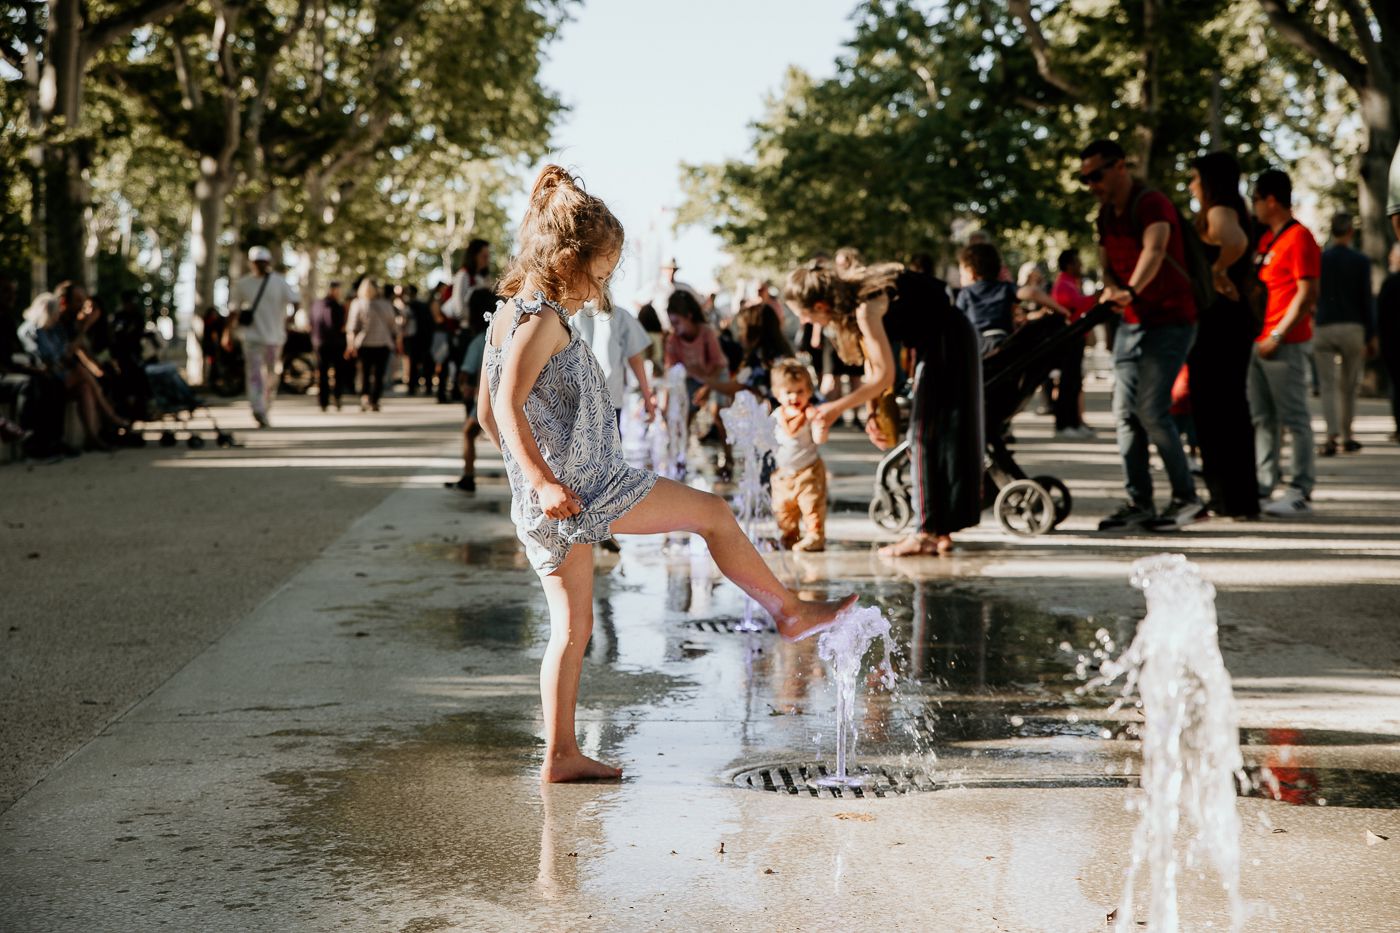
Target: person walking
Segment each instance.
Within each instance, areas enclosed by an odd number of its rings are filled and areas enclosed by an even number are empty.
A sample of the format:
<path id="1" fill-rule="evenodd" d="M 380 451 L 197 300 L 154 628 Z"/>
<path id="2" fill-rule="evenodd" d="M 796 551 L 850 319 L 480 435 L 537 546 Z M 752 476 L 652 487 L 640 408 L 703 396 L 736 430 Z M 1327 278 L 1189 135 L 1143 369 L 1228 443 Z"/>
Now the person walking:
<path id="1" fill-rule="evenodd" d="M 341 282 L 332 280 L 325 295 L 313 303 L 310 315 L 311 338 L 317 362 L 318 378 L 318 398 L 321 411 L 326 411 L 333 397 L 335 406 L 338 411 L 342 408 L 342 396 L 347 391 L 354 393 L 354 365 L 347 357 L 346 324 L 346 309 L 341 300 L 343 287 Z"/>
<path id="2" fill-rule="evenodd" d="M 1322 254 L 1318 301 L 1314 322 L 1313 352 L 1316 368 L 1318 389 L 1327 430 L 1327 439 L 1317 452 L 1326 457 L 1335 456 L 1339 449 L 1349 453 L 1359 452 L 1363 446 L 1354 437 L 1352 431 L 1356 400 L 1366 359 L 1377 351 L 1370 259 L 1353 247 L 1356 232 L 1352 216 L 1341 212 L 1332 218 L 1331 229 L 1333 244 Z"/>
<path id="3" fill-rule="evenodd" d="M 1240 190 L 1241 170 L 1235 158 L 1227 152 L 1211 152 L 1192 161 L 1189 190 L 1201 209 L 1194 222 L 1212 269 L 1213 300 L 1199 315 L 1197 338 L 1188 356 L 1188 384 L 1203 476 L 1210 495 L 1209 510 L 1213 516 L 1245 521 L 1257 519 L 1260 513 L 1255 472 L 1254 436 L 1248 397 L 1248 380 L 1253 344 L 1260 328 L 1246 300 L 1254 284 L 1252 222 Z"/>
<path id="4" fill-rule="evenodd" d="M 385 377 L 391 352 L 398 345 L 401 353 L 401 346 L 395 309 L 391 302 L 381 297 L 380 289 L 371 278 L 365 277 L 360 283 L 356 298 L 350 305 L 347 326 L 348 339 L 350 344 L 349 355 L 359 360 L 361 371 L 361 410 L 379 411 Z"/>
<path id="5" fill-rule="evenodd" d="M 1080 180 L 1102 205 L 1096 223 L 1107 285 L 1101 298 L 1116 305 L 1123 318 L 1114 339 L 1115 383 L 1113 401 L 1118 446 L 1123 465 L 1128 502 L 1099 523 L 1099 531 L 1145 526 L 1154 530 L 1175 530 L 1200 519 L 1204 512 L 1178 430 L 1171 417 L 1171 390 L 1195 338 L 1197 309 L 1189 276 L 1180 213 L 1166 196 L 1131 177 L 1122 148 L 1111 140 L 1096 140 L 1081 152 Z M 1171 502 L 1159 515 L 1155 508 L 1149 454 L 1149 440 L 1159 453 L 1171 485 Z"/>
<path id="6" fill-rule="evenodd" d="M 246 390 L 254 418 L 260 428 L 270 428 L 269 412 L 278 387 L 282 349 L 286 339 L 289 316 L 300 307 L 300 296 L 280 273 L 272 271 L 272 253 L 265 246 L 252 246 L 247 254 L 254 271 L 235 281 L 230 291 L 230 314 L 232 326 L 225 330 L 224 350 L 231 350 L 235 334 L 242 344 L 244 360 Z"/>
<path id="7" fill-rule="evenodd" d="M 1088 338 L 1074 342 L 1073 346 L 1067 348 L 1059 363 L 1060 377 L 1052 408 L 1055 420 L 1055 435 L 1057 439 L 1079 440 L 1094 439 L 1096 433 L 1083 421 L 1083 360 Z M 1083 272 L 1080 257 L 1076 251 L 1068 249 L 1061 252 L 1057 260 L 1058 273 L 1052 287 L 1051 294 L 1055 301 L 1066 310 L 1069 322 L 1074 323 L 1095 306 L 1097 299 L 1082 292 Z"/>
<path id="8" fill-rule="evenodd" d="M 1308 513 L 1315 480 L 1313 435 L 1307 403 L 1308 385 L 1307 363 L 1313 334 L 1312 317 L 1319 291 L 1322 255 L 1312 234 L 1292 216 L 1290 177 L 1280 169 L 1264 171 L 1256 180 L 1253 195 L 1254 216 L 1267 228 L 1260 238 L 1255 259 L 1258 275 L 1268 294 L 1262 332 L 1256 340 L 1249 377 L 1248 394 L 1255 432 L 1258 491 L 1264 513 L 1281 516 Z M 1270 499 L 1282 480 L 1281 451 L 1283 429 L 1291 434 L 1292 476 L 1279 499 Z"/>

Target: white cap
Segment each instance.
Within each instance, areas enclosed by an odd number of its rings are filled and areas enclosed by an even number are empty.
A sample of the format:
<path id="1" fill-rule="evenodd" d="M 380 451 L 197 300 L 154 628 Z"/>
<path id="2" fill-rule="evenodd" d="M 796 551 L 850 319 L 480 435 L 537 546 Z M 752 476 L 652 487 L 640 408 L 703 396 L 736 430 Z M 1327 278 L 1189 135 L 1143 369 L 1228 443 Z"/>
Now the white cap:
<path id="1" fill-rule="evenodd" d="M 248 250 L 248 260 L 251 262 L 271 262 L 273 257 L 270 250 L 264 246 L 254 246 Z"/>

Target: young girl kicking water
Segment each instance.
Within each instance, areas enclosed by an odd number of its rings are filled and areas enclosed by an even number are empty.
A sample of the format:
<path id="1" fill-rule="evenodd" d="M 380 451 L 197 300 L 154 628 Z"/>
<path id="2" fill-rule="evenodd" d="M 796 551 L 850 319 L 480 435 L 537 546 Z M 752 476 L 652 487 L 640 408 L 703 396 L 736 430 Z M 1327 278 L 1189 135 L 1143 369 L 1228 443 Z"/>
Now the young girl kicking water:
<path id="1" fill-rule="evenodd" d="M 479 422 L 503 454 L 512 491 L 512 517 L 532 565 L 541 578 L 551 616 L 551 636 L 541 667 L 541 693 L 547 748 L 540 778 L 547 782 L 620 777 L 621 770 L 583 756 L 575 736 L 575 713 L 582 660 L 592 630 L 593 564 L 591 546 L 614 535 L 689 531 L 702 535 L 721 571 L 771 614 L 782 637 L 794 641 L 827 626 L 856 598 L 829 602 L 803 601 L 782 585 L 752 547 L 723 499 L 625 465 L 605 378 L 595 358 L 567 321 L 587 303 L 606 302 L 606 284 L 621 254 L 623 229 L 601 199 L 588 194 L 569 172 L 551 164 L 537 178 L 519 234 L 518 251 L 497 289 L 504 297 L 487 333 L 486 388 L 479 401 Z"/>

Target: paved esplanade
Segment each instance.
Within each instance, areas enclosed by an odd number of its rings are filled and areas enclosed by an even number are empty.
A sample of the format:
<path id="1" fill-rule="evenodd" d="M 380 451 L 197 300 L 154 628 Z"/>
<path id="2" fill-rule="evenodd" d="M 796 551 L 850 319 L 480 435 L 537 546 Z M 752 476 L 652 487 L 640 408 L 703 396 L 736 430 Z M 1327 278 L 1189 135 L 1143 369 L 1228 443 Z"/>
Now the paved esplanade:
<path id="1" fill-rule="evenodd" d="M 279 402 L 273 432 L 247 433 L 244 451 L 150 449 L 31 471 L 0 467 L 6 643 L 3 736 L 11 805 L 0 817 L 0 930 L 194 930 L 723 929 L 1100 930 L 1117 898 L 1130 847 L 1132 743 L 1102 738 L 1104 698 L 1073 696 L 1075 651 L 1091 648 L 1098 627 L 1123 636 L 1142 605 L 1125 578 L 1133 558 L 1169 548 L 1191 554 L 1220 589 L 1221 639 L 1240 703 L 1250 764 L 1272 764 L 1301 798 L 1329 797 L 1327 807 L 1241 799 L 1243 886 L 1255 931 L 1385 930 L 1400 916 L 1400 599 L 1400 449 L 1383 443 L 1380 404 L 1361 405 L 1362 455 L 1322 461 L 1315 516 L 1251 525 L 1208 523 L 1171 537 L 1107 537 L 1088 531 L 1119 494 L 1113 442 L 1054 442 L 1045 419 L 1022 415 L 1015 426 L 1024 467 L 1065 477 L 1078 500 L 1065 532 L 1027 542 L 1010 540 L 985 521 L 955 559 L 881 562 L 868 549 L 873 527 L 855 512 L 835 516 L 832 552 L 780 563 L 780 572 L 818 591 L 855 589 L 888 607 L 903 644 L 902 672 L 923 682 L 865 702 L 857 762 L 933 750 L 907 763 L 954 787 L 889 799 L 818 799 L 736 787 L 734 772 L 773 765 L 768 774 L 831 756 L 833 698 L 813 645 L 715 631 L 741 612 L 738 595 L 703 559 L 644 540 L 599 561 L 597 625 L 585 668 L 580 718 L 585 750 L 626 766 L 623 784 L 539 788 L 537 666 L 549 630 L 541 592 L 510 536 L 505 487 L 496 477 L 473 499 L 441 488 L 454 474 L 456 408 L 390 399 L 381 416 L 321 416 L 305 401 Z M 864 506 L 875 456 L 857 435 L 843 433 L 827 453 L 838 503 Z M 1223 926 L 1222 898 L 1188 871 L 1182 897 L 1186 927 Z M 1090 423 L 1107 427 L 1103 393 L 1094 392 Z M 152 530 L 136 536 L 115 526 L 144 519 Z"/>

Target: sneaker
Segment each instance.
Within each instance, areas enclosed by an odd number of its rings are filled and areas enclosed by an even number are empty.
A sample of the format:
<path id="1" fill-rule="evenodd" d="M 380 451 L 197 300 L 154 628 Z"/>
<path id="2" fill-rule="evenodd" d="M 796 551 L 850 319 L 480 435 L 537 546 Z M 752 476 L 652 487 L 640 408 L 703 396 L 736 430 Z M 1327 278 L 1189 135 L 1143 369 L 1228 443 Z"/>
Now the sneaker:
<path id="1" fill-rule="evenodd" d="M 270 428 L 271 426 L 269 418 L 265 414 L 254 412 L 254 418 L 257 424 L 258 428 L 263 429 Z"/>
<path id="2" fill-rule="evenodd" d="M 1155 531 L 1168 531 L 1179 530 L 1190 524 L 1200 521 L 1205 517 L 1206 510 L 1204 505 L 1199 499 L 1185 500 L 1173 499 L 1167 507 L 1157 518 L 1145 523 L 1145 527 Z"/>
<path id="3" fill-rule="evenodd" d="M 1278 498 L 1263 506 L 1262 511 L 1266 514 L 1274 516 L 1284 517 L 1309 514 L 1312 509 L 1307 497 L 1299 489 L 1289 488 Z"/>
<path id="4" fill-rule="evenodd" d="M 1323 444 L 1318 446 L 1317 451 L 1318 455 L 1324 457 L 1333 457 L 1337 455 L 1338 451 L 1338 445 L 1336 441 L 1330 439 Z"/>
<path id="5" fill-rule="evenodd" d="M 1132 527 L 1141 527 L 1156 517 L 1155 511 L 1149 508 L 1144 508 L 1130 502 L 1124 504 L 1115 512 L 1101 521 L 1098 526 L 1098 530 L 1102 531 L 1119 530 Z"/>
<path id="6" fill-rule="evenodd" d="M 796 552 L 823 552 L 825 549 L 825 540 L 808 536 L 801 539 L 792 546 L 792 550 Z"/>
<path id="7" fill-rule="evenodd" d="M 1362 444 L 1354 439 L 1349 439 L 1344 442 L 1342 450 L 1347 453 L 1354 453 L 1358 452 L 1363 448 Z"/>
<path id="8" fill-rule="evenodd" d="M 1091 440 L 1096 438 L 1096 434 L 1093 429 L 1086 425 L 1081 425 L 1074 427 L 1057 429 L 1055 433 L 1055 438 L 1062 440 Z"/>

